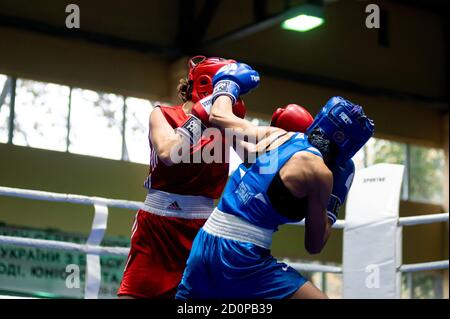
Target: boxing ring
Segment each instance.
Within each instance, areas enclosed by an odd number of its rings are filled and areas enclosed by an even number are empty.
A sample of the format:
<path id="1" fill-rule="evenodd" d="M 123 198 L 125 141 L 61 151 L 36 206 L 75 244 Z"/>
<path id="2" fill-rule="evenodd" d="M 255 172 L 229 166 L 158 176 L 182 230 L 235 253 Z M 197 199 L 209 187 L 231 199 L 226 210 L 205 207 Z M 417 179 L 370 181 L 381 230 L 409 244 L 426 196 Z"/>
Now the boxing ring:
<path id="1" fill-rule="evenodd" d="M 347 200 L 346 211 L 346 220 L 338 220 L 332 228 L 343 229 L 344 235 L 343 261 L 342 266 L 335 266 L 294 262 L 289 264 L 299 271 L 343 274 L 343 298 L 400 298 L 400 274 L 429 270 L 449 269 L 449 260 L 443 260 L 412 264 L 401 264 L 402 227 L 449 221 L 449 213 L 444 213 L 410 217 L 398 217 L 398 207 L 401 181 L 403 172 L 403 165 L 379 164 L 357 172 L 354 183 Z M 86 254 L 86 269 L 84 299 L 98 298 L 101 280 L 100 255 L 127 256 L 129 249 L 122 247 L 109 247 L 101 245 L 106 230 L 108 217 L 108 208 L 120 208 L 135 211 L 143 207 L 143 203 L 139 202 L 69 194 L 65 194 L 5 187 L 0 187 L 0 196 L 15 197 L 39 201 L 60 202 L 94 206 L 95 213 L 90 234 L 84 244 L 26 237 L 0 236 L 0 245 L 13 245 L 30 248 L 53 249 L 75 252 Z M 370 204 L 370 198 L 366 198 L 374 186 L 369 183 L 381 182 L 377 194 L 384 196 L 385 201 L 380 204 L 378 199 Z M 370 207 L 362 211 L 362 204 Z M 368 250 L 372 252 L 369 257 L 364 252 Z M 291 225 L 304 226 L 304 222 Z M 373 210 L 379 211 L 374 217 Z M 381 183 L 391 179 L 390 183 Z"/>

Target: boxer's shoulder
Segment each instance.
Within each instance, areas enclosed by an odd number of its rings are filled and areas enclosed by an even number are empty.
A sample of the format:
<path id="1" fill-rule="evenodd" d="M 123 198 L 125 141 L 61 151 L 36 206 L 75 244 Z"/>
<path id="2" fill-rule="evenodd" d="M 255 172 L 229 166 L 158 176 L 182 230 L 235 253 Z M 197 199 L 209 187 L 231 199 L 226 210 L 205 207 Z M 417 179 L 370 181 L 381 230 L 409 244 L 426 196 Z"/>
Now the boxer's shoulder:
<path id="1" fill-rule="evenodd" d="M 314 153 L 303 150 L 301 150 L 292 155 L 292 156 L 289 161 L 296 164 L 302 164 L 298 167 L 300 168 L 307 169 L 319 169 L 323 166 L 326 166 L 322 158 Z"/>
<path id="2" fill-rule="evenodd" d="M 158 109 L 165 114 L 168 113 L 177 112 L 175 113 L 181 112 L 185 113 L 184 112 L 182 105 L 163 105 L 157 104 L 159 105 L 155 105 L 154 110 Z"/>
<path id="3" fill-rule="evenodd" d="M 315 182 L 318 180 L 327 180 L 332 177 L 332 173 L 325 164 L 321 157 L 314 154 L 310 152 L 303 151 L 299 151 L 293 155 L 282 169 L 282 176 L 289 176 L 293 179 L 298 181 L 298 183 L 307 183 L 308 181 Z"/>
<path id="4" fill-rule="evenodd" d="M 161 120 L 161 114 L 169 124 L 173 127 L 178 127 L 187 119 L 187 115 L 184 111 L 182 105 L 175 105 L 171 106 L 157 105 L 152 111 L 150 116 L 151 118 L 156 117 L 155 120 L 157 122 Z"/>

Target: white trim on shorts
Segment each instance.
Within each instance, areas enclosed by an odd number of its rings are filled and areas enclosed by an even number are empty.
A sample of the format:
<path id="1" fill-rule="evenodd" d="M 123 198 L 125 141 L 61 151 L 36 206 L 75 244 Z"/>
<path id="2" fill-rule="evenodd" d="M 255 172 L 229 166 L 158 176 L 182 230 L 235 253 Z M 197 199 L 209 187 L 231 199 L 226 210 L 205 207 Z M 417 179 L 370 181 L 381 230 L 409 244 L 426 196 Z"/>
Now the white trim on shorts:
<path id="1" fill-rule="evenodd" d="M 143 209 L 148 212 L 156 215 L 168 217 L 175 217 L 189 219 L 206 219 L 210 216 L 214 206 L 214 199 L 203 196 L 182 195 L 170 193 L 153 189 L 149 189 L 145 200 Z"/>
<path id="2" fill-rule="evenodd" d="M 272 241 L 273 230 L 257 226 L 250 223 L 239 217 L 225 213 L 215 208 L 203 227 L 204 231 L 212 235 L 242 242 L 248 242 L 267 249 L 270 249 Z"/>

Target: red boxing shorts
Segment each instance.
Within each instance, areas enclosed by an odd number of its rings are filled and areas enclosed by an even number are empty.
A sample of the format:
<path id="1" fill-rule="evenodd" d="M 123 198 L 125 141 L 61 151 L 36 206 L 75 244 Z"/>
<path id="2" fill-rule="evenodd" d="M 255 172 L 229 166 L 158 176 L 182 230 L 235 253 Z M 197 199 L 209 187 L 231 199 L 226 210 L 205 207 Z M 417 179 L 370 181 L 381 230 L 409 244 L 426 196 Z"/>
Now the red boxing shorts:
<path id="1" fill-rule="evenodd" d="M 127 260 L 121 285 L 118 292 L 118 296 L 129 296 L 137 298 L 154 298 L 173 299 L 180 281 L 191 249 L 192 243 L 198 231 L 202 227 L 212 210 L 214 200 L 199 196 L 189 196 L 172 194 L 154 190 L 150 190 L 145 202 L 145 210 L 139 210 L 136 215 L 132 230 L 130 251 Z"/>

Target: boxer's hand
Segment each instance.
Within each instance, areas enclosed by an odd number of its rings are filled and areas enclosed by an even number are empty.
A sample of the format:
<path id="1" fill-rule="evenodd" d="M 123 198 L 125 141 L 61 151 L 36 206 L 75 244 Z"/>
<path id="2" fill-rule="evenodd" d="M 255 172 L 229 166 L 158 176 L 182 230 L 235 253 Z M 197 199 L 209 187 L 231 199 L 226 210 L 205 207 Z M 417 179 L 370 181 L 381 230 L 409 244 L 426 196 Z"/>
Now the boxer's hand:
<path id="1" fill-rule="evenodd" d="M 212 94 L 200 100 L 194 104 L 191 111 L 192 115 L 196 116 L 206 127 L 210 127 L 209 117 L 210 115 L 212 104 Z M 238 98 L 235 104 L 233 105 L 232 110 L 235 115 L 240 118 L 244 118 L 246 114 L 246 108 L 244 103 L 242 99 Z"/>
<path id="2" fill-rule="evenodd" d="M 327 215 L 333 225 L 337 221 L 338 214 L 340 207 L 345 200 L 349 190 L 352 184 L 355 171 L 355 167 L 353 162 L 351 159 L 342 165 L 338 166 L 331 169 L 333 176 L 333 186 L 330 198 L 327 209 Z"/>
<path id="3" fill-rule="evenodd" d="M 218 96 L 225 95 L 229 96 L 232 100 L 232 104 L 234 104 L 239 96 L 247 93 L 259 85 L 260 78 L 258 72 L 254 70 L 246 64 L 242 63 L 233 63 L 224 66 L 218 70 L 213 79 L 213 84 L 214 88 L 213 95 L 213 103 Z"/>
<path id="4" fill-rule="evenodd" d="M 190 145 L 194 145 L 197 144 L 202 136 L 203 132 L 206 130 L 206 126 L 203 124 L 201 120 L 194 115 L 190 114 L 185 122 L 179 127 L 175 129 L 176 133 L 180 135 L 188 141 Z"/>
<path id="5" fill-rule="evenodd" d="M 244 101 L 240 98 L 238 98 L 232 109 L 233 113 L 233 114 L 242 119 L 244 119 L 247 111 L 246 108 Z"/>
<path id="6" fill-rule="evenodd" d="M 191 114 L 200 119 L 203 124 L 207 127 L 210 127 L 209 118 L 212 105 L 212 95 L 210 95 L 200 100 L 193 105 L 191 112 Z"/>

